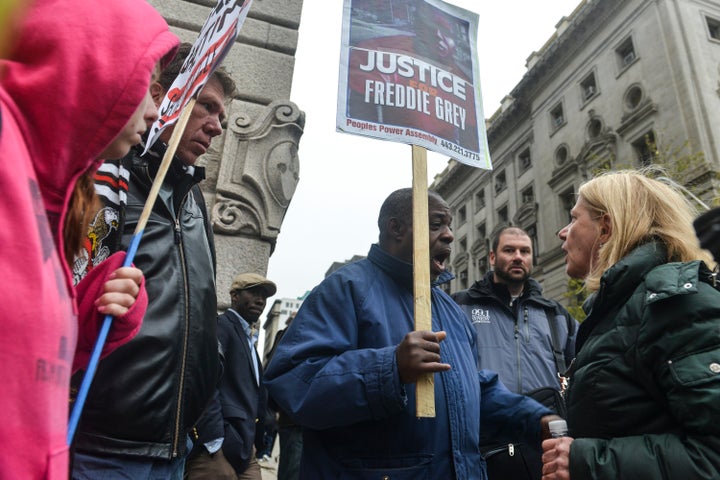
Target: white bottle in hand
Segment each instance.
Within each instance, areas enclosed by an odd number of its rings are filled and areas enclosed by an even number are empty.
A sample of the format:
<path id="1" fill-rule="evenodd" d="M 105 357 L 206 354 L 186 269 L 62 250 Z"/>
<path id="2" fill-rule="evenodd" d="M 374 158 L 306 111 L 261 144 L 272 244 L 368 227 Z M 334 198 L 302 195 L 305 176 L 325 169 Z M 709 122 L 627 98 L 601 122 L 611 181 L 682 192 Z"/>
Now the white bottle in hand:
<path id="1" fill-rule="evenodd" d="M 567 424 L 565 420 L 553 420 L 548 423 L 549 430 L 552 438 L 557 438 L 567 436 L 568 432 Z"/>

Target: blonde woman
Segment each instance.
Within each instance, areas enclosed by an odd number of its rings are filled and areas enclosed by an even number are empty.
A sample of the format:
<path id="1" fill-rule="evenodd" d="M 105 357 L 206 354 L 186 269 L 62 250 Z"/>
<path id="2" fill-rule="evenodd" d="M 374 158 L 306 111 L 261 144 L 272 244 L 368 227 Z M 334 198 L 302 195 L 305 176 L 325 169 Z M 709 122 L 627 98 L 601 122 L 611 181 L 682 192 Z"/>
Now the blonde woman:
<path id="1" fill-rule="evenodd" d="M 569 437 L 543 441 L 543 480 L 560 479 L 684 479 L 720 479 L 720 294 L 714 287 L 711 256 L 699 247 L 692 225 L 695 211 L 676 189 L 639 171 L 620 171 L 602 175 L 581 185 L 569 224 L 559 232 L 569 277 L 584 279 L 586 288 L 591 294 L 583 307 L 588 315 L 578 332 L 575 361 L 570 369 L 570 384 L 567 397 Z"/>

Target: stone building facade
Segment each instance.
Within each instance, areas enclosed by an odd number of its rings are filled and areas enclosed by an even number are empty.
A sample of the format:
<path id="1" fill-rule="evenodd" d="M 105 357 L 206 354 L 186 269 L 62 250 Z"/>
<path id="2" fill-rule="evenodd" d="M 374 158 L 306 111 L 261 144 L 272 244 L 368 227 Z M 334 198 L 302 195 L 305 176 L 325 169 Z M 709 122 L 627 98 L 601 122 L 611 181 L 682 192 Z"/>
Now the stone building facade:
<path id="1" fill-rule="evenodd" d="M 585 0 L 557 24 L 555 34 L 527 59 L 527 72 L 487 123 L 493 171 L 476 169 L 451 161 L 431 185 L 449 201 L 454 214 L 455 241 L 450 264 L 456 278 L 450 285 L 451 292 L 467 288 L 487 271 L 490 240 L 499 227 L 509 224 L 518 225 L 529 231 L 534 241 L 535 276 L 544 286 L 545 294 L 563 302 L 568 283 L 557 231 L 567 224 L 578 186 L 600 169 L 638 166 L 655 162 L 661 157 L 698 159 L 682 169 L 681 182 L 695 186 L 706 201 L 717 197 L 715 173 L 720 166 L 720 4 L 717 0 Z M 508 35 L 521 34 L 508 29 Z"/>
<path id="2" fill-rule="evenodd" d="M 211 148 L 197 163 L 207 168 L 207 179 L 201 184 L 211 216 L 217 253 L 217 278 L 218 306 L 222 311 L 229 306 L 229 288 L 235 275 L 241 272 L 252 272 L 265 275 L 283 219 L 299 180 L 299 143 L 304 127 L 304 114 L 290 99 L 302 4 L 302 0 L 254 0 L 237 40 L 222 64 L 237 83 L 238 95 L 227 109 L 228 119 L 224 133 L 213 140 Z M 193 43 L 217 0 L 148 0 L 165 18 L 173 31 L 184 41 Z"/>
<path id="3" fill-rule="evenodd" d="M 585 0 L 556 26 L 556 32 L 541 49 L 528 57 L 526 74 L 504 100 L 500 109 L 486 122 L 493 171 L 474 169 L 451 160 L 430 186 L 443 194 L 452 207 L 455 238 L 450 265 L 456 278 L 450 285 L 451 292 L 467 288 L 488 270 L 488 252 L 493 233 L 506 224 L 519 225 L 532 234 L 535 257 L 535 276 L 543 285 L 546 295 L 563 301 L 569 285 L 557 231 L 567 224 L 578 186 L 601 168 L 619 168 L 653 163 L 660 157 L 690 157 L 699 160 L 682 169 L 681 182 L 694 187 L 706 201 L 716 198 L 716 173 L 720 164 L 720 2 L 705 0 Z"/>

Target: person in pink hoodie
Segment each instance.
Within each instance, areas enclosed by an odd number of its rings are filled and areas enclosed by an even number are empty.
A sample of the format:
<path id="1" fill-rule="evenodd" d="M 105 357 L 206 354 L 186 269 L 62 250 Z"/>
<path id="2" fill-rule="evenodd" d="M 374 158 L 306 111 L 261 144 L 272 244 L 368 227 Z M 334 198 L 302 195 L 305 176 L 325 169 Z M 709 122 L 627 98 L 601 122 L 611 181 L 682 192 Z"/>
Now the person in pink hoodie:
<path id="1" fill-rule="evenodd" d="M 23 16 L 14 44 L 0 59 L 0 184 L 0 267 L 5 285 L 0 294 L 0 314 L 4 343 L 0 353 L 0 364 L 5 370 L 0 406 L 4 418 L 0 425 L 0 478 L 45 479 L 67 479 L 69 467 L 66 440 L 70 378 L 77 345 L 90 349 L 104 313 L 119 313 L 109 338 L 109 348 L 115 347 L 138 330 L 143 308 L 141 278 L 135 269 L 117 269 L 123 258 L 113 259 L 90 280 L 85 290 L 73 288 L 65 247 L 65 219 L 77 180 L 93 171 L 105 156 L 124 155 L 157 113 L 148 108 L 146 96 L 156 64 L 174 53 L 179 41 L 169 30 L 166 21 L 144 0 L 114 0 L 110 2 L 89 2 L 78 0 L 34 0 Z"/>

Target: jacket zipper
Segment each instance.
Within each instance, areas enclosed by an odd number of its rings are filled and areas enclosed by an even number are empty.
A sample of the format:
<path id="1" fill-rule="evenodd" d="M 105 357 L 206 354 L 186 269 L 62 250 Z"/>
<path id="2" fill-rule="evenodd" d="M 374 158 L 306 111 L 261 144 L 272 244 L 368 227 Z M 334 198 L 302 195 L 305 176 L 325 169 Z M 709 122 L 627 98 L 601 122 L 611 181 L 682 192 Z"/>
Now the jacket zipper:
<path id="1" fill-rule="evenodd" d="M 181 267 L 183 275 L 183 287 L 186 300 L 184 316 L 185 320 L 185 330 L 183 340 L 183 348 L 181 364 L 180 380 L 178 392 L 174 433 L 172 443 L 172 458 L 179 457 L 178 446 L 180 438 L 181 422 L 181 416 L 184 381 L 185 377 L 187 349 L 189 330 L 189 291 L 186 266 L 182 238 L 182 230 L 176 211 L 173 216 L 173 210 L 169 208 L 162 202 L 170 216 L 174 218 L 174 240 L 179 252 L 181 260 Z M 149 185 L 152 185 L 154 180 L 150 175 L 146 164 L 143 168 L 143 172 Z M 180 203 L 181 210 L 191 191 L 187 192 Z"/>
<path id="2" fill-rule="evenodd" d="M 181 362 L 180 382 L 178 392 L 175 425 L 175 431 L 173 443 L 173 457 L 178 457 L 178 443 L 180 439 L 182 402 L 183 398 L 184 380 L 185 379 L 189 329 L 189 290 L 182 238 L 182 231 L 180 223 L 176 215 L 175 220 L 175 241 L 179 251 L 183 276 L 183 289 L 185 297 L 184 308 L 184 313 L 185 325 L 183 337 L 183 348 Z M 187 193 L 180 204 L 184 205 L 187 195 Z"/>
<path id="3" fill-rule="evenodd" d="M 520 328 L 517 317 L 514 317 L 514 335 L 516 351 L 516 361 L 518 366 L 517 371 L 518 372 L 517 377 L 518 387 L 517 391 L 522 393 L 522 373 L 520 367 L 520 340 L 521 342 Z"/>

